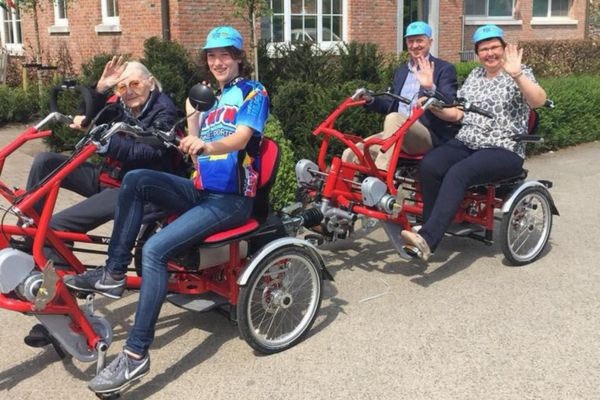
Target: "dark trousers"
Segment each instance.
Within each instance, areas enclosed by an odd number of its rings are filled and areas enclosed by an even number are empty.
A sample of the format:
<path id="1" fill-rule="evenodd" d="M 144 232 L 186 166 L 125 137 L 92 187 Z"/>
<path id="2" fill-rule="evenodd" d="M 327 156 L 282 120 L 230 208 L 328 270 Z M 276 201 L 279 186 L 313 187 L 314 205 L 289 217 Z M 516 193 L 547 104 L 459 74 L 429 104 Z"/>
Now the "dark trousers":
<path id="1" fill-rule="evenodd" d="M 118 197 L 119 188 L 102 188 L 99 183 L 100 167 L 91 163 L 84 163 L 76 169 L 63 180 L 61 187 L 77 193 L 86 198 L 82 201 L 57 213 L 52 217 L 51 224 L 52 229 L 79 232 L 87 232 L 113 219 Z M 30 171 L 26 188 L 28 190 L 39 183 L 51 172 L 60 166 L 68 157 L 64 155 L 50 152 L 45 152 L 37 155 L 34 160 Z M 42 202 L 35 206 L 39 213 L 43 206 Z"/>
<path id="2" fill-rule="evenodd" d="M 460 205 L 469 186 L 485 183 L 515 176 L 521 173 L 524 160 L 514 152 L 501 148 L 490 148 L 475 150 L 470 149 L 455 138 L 430 151 L 420 163 L 420 173 L 422 185 L 424 208 L 424 224 L 419 233 L 426 241 L 433 252 L 437 247 Z"/>

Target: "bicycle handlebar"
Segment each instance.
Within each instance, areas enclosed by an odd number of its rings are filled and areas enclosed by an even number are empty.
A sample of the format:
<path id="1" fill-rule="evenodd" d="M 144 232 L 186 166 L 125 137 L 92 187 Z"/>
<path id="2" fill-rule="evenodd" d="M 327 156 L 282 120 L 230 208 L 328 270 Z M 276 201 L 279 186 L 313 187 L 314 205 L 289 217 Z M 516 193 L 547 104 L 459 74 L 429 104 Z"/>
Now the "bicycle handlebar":
<path id="1" fill-rule="evenodd" d="M 84 124 L 88 125 L 94 116 L 94 104 L 91 92 L 88 87 L 81 85 L 77 85 L 75 81 L 65 81 L 63 84 L 54 86 L 51 91 L 50 96 L 50 111 L 60 113 L 58 103 L 58 95 L 62 92 L 68 90 L 73 90 L 80 93 L 84 102 L 85 114 Z"/>

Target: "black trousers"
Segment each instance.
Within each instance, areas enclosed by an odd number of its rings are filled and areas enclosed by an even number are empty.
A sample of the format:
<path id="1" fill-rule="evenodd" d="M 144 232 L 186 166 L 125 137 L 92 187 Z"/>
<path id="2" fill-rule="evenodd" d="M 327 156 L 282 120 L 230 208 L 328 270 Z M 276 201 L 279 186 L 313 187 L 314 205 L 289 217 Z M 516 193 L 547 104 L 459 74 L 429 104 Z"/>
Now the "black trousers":
<path id="1" fill-rule="evenodd" d="M 82 201 L 55 214 L 51 221 L 51 227 L 56 230 L 80 232 L 87 232 L 113 219 L 118 198 L 119 188 L 107 188 L 101 187 L 99 181 L 100 167 L 91 163 L 85 163 L 76 169 L 63 180 L 61 187 L 77 193 L 86 198 Z M 40 182 L 50 173 L 60 166 L 68 157 L 64 155 L 50 152 L 45 152 L 37 155 L 34 160 L 30 170 L 26 188 L 29 190 Z M 36 209 L 40 212 L 43 206 L 43 202 L 36 204 Z"/>
<path id="2" fill-rule="evenodd" d="M 503 148 L 486 148 L 475 150 L 470 149 L 461 142 L 455 139 L 451 140 L 435 148 L 426 154 L 419 167 L 422 185 L 424 208 L 423 218 L 425 222 L 419 233 L 426 240 L 432 251 L 437 247 L 460 205 L 469 186 L 490 182 L 519 175 L 521 173 L 524 160 L 518 154 Z"/>

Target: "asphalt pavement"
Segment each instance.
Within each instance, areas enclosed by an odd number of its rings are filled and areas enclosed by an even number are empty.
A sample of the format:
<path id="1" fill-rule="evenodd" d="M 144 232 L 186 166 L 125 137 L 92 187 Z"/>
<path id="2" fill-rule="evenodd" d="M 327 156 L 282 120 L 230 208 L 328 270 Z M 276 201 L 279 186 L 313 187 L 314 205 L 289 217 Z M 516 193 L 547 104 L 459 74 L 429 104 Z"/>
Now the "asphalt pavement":
<path id="1" fill-rule="evenodd" d="M 304 399 L 359 400 L 372 399 L 501 399 L 600 399 L 600 240 L 600 142 L 594 142 L 530 158 L 526 162 L 530 177 L 554 181 L 551 193 L 561 215 L 555 219 L 548 248 L 538 261 L 523 267 L 508 266 L 498 245 L 487 246 L 470 238 L 446 238 L 428 264 L 402 260 L 388 242 L 382 228 L 359 232 L 353 238 L 325 246 L 321 251 L 336 282 L 326 282 L 323 305 L 308 339 L 291 349 L 268 357 L 257 354 L 239 337 L 237 327 L 218 313 L 195 314 L 166 303 L 162 310 L 151 355 L 152 366 L 149 375 L 123 395 L 123 399 Z M 53 350 L 29 348 L 22 342 L 36 318 L 1 309 L 0 314 L 0 399 L 76 399 L 95 398 L 85 385 L 95 374 L 95 365 L 68 359 L 61 361 Z M 114 327 L 114 342 L 109 351 L 109 362 L 121 348 L 132 323 L 138 294 L 132 291 L 120 300 L 96 300 L 97 313 L 105 315 Z M 8 159 L 0 180 L 23 186 L 33 155 L 44 146 L 29 146 Z M 0 146 L 12 139 L 22 126 L 0 127 Z M 78 198 L 65 193 L 59 199 L 63 207 Z M 99 232 L 111 232 L 108 224 Z"/>

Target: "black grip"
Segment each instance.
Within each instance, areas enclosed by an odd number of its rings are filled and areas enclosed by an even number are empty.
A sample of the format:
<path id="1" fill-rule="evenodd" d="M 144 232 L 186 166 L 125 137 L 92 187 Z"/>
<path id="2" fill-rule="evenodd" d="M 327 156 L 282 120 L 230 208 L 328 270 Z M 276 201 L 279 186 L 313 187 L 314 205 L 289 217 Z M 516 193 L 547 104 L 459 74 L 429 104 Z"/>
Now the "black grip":
<path id="1" fill-rule="evenodd" d="M 384 93 L 388 95 L 393 98 L 394 98 L 403 103 L 409 105 L 412 103 L 410 99 L 407 99 L 407 98 L 400 95 L 396 95 L 396 94 L 389 92 Z"/>
<path id="2" fill-rule="evenodd" d="M 474 112 L 478 114 L 482 115 L 488 118 L 494 118 L 493 114 L 471 103 L 468 102 L 464 104 L 464 109 L 465 111 Z"/>
<path id="3" fill-rule="evenodd" d="M 543 142 L 544 140 L 542 136 L 536 135 L 522 134 L 524 135 L 513 135 L 512 139 L 517 142 Z"/>
<path id="4" fill-rule="evenodd" d="M 65 84 L 59 85 L 54 86 L 51 90 L 50 97 L 50 112 L 60 112 L 58 104 L 58 96 L 62 91 L 69 90 L 74 90 L 80 93 L 83 99 L 85 111 L 85 117 L 88 122 L 92 120 L 94 116 L 95 112 L 93 97 L 89 88 L 85 86 L 81 85 L 74 85 L 70 82 L 66 82 Z"/>

